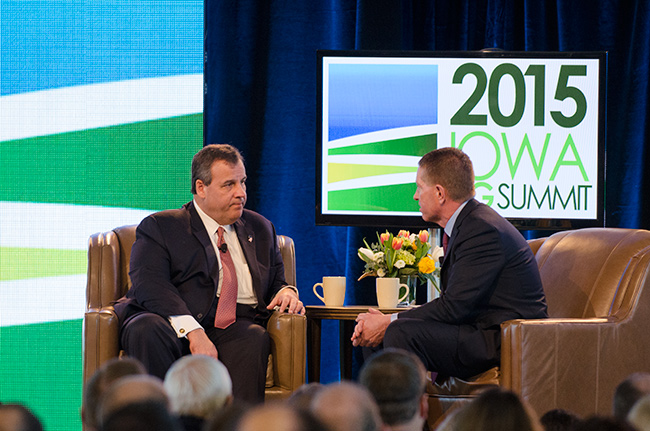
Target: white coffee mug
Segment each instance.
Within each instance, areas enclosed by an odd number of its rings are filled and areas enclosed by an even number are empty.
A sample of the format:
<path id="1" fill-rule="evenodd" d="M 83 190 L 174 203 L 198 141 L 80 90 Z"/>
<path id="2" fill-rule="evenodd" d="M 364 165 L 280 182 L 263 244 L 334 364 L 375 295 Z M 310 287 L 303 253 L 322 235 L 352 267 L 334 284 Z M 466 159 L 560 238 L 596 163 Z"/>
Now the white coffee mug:
<path id="1" fill-rule="evenodd" d="M 323 283 L 316 283 L 313 287 L 314 294 L 327 306 L 338 307 L 343 306 L 345 297 L 346 283 L 346 277 L 340 276 L 330 276 L 326 277 L 323 277 Z M 323 297 L 318 292 L 316 287 L 321 286 L 323 291 Z"/>
<path id="2" fill-rule="evenodd" d="M 399 302 L 403 301 L 408 297 L 409 291 L 408 285 L 399 283 L 399 278 L 382 278 L 380 277 L 376 279 L 376 286 L 378 306 L 381 308 L 395 308 Z M 400 299 L 399 296 L 400 287 L 404 287 L 406 290 L 405 294 Z"/>

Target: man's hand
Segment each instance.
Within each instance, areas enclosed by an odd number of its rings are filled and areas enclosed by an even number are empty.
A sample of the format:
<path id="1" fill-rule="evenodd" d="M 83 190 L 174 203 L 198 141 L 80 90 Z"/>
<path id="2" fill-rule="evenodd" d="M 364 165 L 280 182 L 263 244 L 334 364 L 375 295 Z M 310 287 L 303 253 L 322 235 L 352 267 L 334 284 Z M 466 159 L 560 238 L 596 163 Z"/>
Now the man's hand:
<path id="1" fill-rule="evenodd" d="M 351 339 L 354 346 L 377 347 L 383 340 L 386 329 L 391 322 L 391 315 L 386 315 L 376 309 L 370 308 L 367 313 L 358 314 L 356 321 L 358 321 Z"/>
<path id="2" fill-rule="evenodd" d="M 305 309 L 303 303 L 299 300 L 298 296 L 295 291 L 291 288 L 284 288 L 277 293 L 271 302 L 266 308 L 270 310 L 278 306 L 280 311 L 282 312 L 286 311 L 291 314 L 299 314 L 303 315 L 305 313 Z"/>
<path id="3" fill-rule="evenodd" d="M 210 356 L 218 360 L 218 353 L 216 347 L 208 337 L 203 329 L 195 329 L 187 334 L 187 338 L 190 346 L 190 350 L 192 354 L 200 354 Z"/>

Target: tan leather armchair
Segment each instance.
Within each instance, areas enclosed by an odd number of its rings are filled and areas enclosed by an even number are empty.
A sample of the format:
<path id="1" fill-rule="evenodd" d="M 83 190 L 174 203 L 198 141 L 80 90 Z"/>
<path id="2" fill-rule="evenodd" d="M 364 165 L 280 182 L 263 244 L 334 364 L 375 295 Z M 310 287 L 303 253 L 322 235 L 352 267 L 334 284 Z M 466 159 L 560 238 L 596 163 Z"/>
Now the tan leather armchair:
<path id="1" fill-rule="evenodd" d="M 501 369 L 493 369 L 469 381 L 449 380 L 429 387 L 431 412 L 428 423 L 433 424 L 443 412 L 490 386 L 498 385 L 521 394 L 540 415 L 553 408 L 567 409 L 580 415 L 611 414 L 613 393 L 617 384 L 630 374 L 639 371 L 650 372 L 650 231 L 612 228 L 591 228 L 560 232 L 545 238 L 528 241 L 536 256 L 549 308 L 549 319 L 514 320 L 502 323 Z"/>
<path id="2" fill-rule="evenodd" d="M 123 226 L 108 232 L 94 234 L 90 237 L 88 255 L 88 271 L 86 297 L 86 311 L 84 317 L 83 354 L 84 358 L 83 375 L 84 383 L 102 363 L 121 354 L 119 346 L 119 323 L 112 306 L 113 302 L 122 297 L 132 285 L 128 275 L 131 247 L 135 240 L 135 226 Z M 266 399 L 286 398 L 296 389 L 305 382 L 306 347 L 306 321 L 304 316 L 275 312 L 270 319 L 267 326 L 271 339 L 271 353 L 267 374 Z M 280 235 L 278 239 L 285 267 L 285 276 L 288 283 L 295 285 L 296 276 L 294 243 L 291 238 Z"/>

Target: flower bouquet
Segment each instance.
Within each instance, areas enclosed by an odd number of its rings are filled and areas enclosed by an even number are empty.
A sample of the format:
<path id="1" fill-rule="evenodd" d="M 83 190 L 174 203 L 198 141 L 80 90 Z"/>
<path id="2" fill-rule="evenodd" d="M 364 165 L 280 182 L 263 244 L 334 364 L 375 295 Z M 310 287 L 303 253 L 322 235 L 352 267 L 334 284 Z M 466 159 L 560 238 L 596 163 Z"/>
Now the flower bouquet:
<path id="1" fill-rule="evenodd" d="M 365 263 L 364 271 L 359 280 L 368 276 L 385 277 L 397 277 L 409 275 L 417 275 L 422 282 L 430 280 L 436 290 L 440 291 L 438 284 L 439 268 L 438 263 L 443 248 L 436 246 L 429 255 L 430 247 L 428 243 L 429 237 L 428 231 L 422 230 L 417 234 L 412 234 L 405 230 L 401 230 L 396 236 L 387 231 L 381 234 L 377 233 L 378 242 L 369 245 L 364 238 L 365 247 L 359 248 L 358 255 Z"/>

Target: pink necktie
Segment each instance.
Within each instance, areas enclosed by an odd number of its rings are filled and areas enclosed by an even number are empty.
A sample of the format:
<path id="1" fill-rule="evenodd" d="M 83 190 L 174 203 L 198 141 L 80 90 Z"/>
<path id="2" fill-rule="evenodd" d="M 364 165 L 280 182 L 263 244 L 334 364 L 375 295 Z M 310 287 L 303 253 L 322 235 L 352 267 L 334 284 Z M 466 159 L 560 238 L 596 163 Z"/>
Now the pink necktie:
<path id="1" fill-rule="evenodd" d="M 229 251 L 225 245 L 223 236 L 224 232 L 223 227 L 219 227 L 217 232 L 218 238 L 218 249 L 217 253 L 221 253 L 221 261 L 223 270 L 222 285 L 215 318 L 215 328 L 224 329 L 236 321 L 236 310 L 238 283 L 234 265 Z"/>

